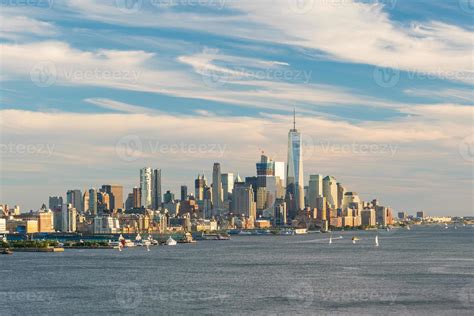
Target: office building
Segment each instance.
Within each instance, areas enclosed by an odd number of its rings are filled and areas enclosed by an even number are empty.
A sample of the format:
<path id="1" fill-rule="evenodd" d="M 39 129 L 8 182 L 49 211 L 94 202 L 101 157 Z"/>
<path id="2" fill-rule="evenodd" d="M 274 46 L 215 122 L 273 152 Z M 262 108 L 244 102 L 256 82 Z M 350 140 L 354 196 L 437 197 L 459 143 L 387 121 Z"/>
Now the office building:
<path id="1" fill-rule="evenodd" d="M 206 185 L 206 179 L 203 173 L 202 177 L 199 173 L 195 181 L 195 197 L 197 201 L 201 201 L 204 200 L 204 189 Z"/>
<path id="2" fill-rule="evenodd" d="M 232 173 L 224 173 L 223 175 L 222 173 L 222 177 L 223 197 L 223 201 L 225 202 L 230 200 L 232 192 L 234 185 L 234 174 Z"/>
<path id="3" fill-rule="evenodd" d="M 303 168 L 302 145 L 302 137 L 300 132 L 296 128 L 296 114 L 294 113 L 293 129 L 290 130 L 288 136 L 288 156 L 287 163 L 286 186 L 287 194 L 291 194 L 294 200 L 291 211 L 293 212 L 304 209 L 304 193 L 303 189 L 304 185 Z"/>
<path id="4" fill-rule="evenodd" d="M 89 191 L 89 212 L 94 216 L 96 216 L 98 213 L 98 198 L 97 191 L 95 188 L 91 188 Z"/>
<path id="5" fill-rule="evenodd" d="M 82 210 L 83 209 L 82 202 L 82 198 L 83 198 L 81 190 L 75 189 L 77 190 L 71 190 L 67 191 L 67 198 L 66 203 L 71 205 L 78 210 Z"/>
<path id="6" fill-rule="evenodd" d="M 221 168 L 219 163 L 214 163 L 213 170 L 213 176 L 212 193 L 212 197 L 213 209 L 219 210 L 223 208 L 223 192 L 222 183 L 221 172 Z"/>
<path id="7" fill-rule="evenodd" d="M 239 215 L 241 214 L 245 217 L 250 218 L 254 220 L 256 219 L 256 204 L 254 196 L 254 191 L 251 185 L 239 183 L 236 183 L 234 187 L 233 194 L 232 209 L 234 213 Z"/>
<path id="8" fill-rule="evenodd" d="M 146 209 L 151 209 L 153 205 L 152 204 L 152 182 L 153 172 L 151 168 L 146 167 L 140 170 L 140 181 L 141 203 L 141 207 L 148 208 Z"/>
<path id="9" fill-rule="evenodd" d="M 153 170 L 152 171 L 152 207 L 154 210 L 158 210 L 161 206 L 162 202 L 162 173 L 161 169 L 155 169 Z"/>
<path id="10" fill-rule="evenodd" d="M 63 202 L 63 198 L 60 196 L 50 196 L 48 205 L 50 210 L 61 209 L 62 207 Z"/>
<path id="11" fill-rule="evenodd" d="M 181 201 L 186 201 L 188 196 L 187 190 L 187 186 L 186 185 L 182 185 L 181 188 L 180 192 L 181 194 Z"/>
<path id="12" fill-rule="evenodd" d="M 76 232 L 76 226 L 77 222 L 76 221 L 77 213 L 76 209 L 71 205 L 73 204 L 64 204 L 62 208 L 62 217 L 61 215 L 62 224 L 61 231 L 64 232 Z"/>
<path id="13" fill-rule="evenodd" d="M 337 203 L 336 208 L 342 208 L 343 201 L 344 197 L 344 195 L 346 191 L 342 184 L 341 183 L 337 183 Z"/>
<path id="14" fill-rule="evenodd" d="M 337 183 L 335 178 L 331 176 L 328 176 L 323 179 L 323 195 L 326 199 L 326 200 L 330 207 L 336 209 L 337 207 L 338 192 Z"/>
<path id="15" fill-rule="evenodd" d="M 102 191 L 107 193 L 109 195 L 110 205 L 110 210 L 112 210 L 116 211 L 120 209 L 123 209 L 124 205 L 123 202 L 123 186 L 117 185 L 103 185 L 102 187 Z"/>
<path id="16" fill-rule="evenodd" d="M 311 208 L 317 208 L 317 198 L 323 196 L 323 176 L 318 174 L 319 175 L 310 175 L 309 183 L 308 188 L 308 196 L 307 200 L 308 202 L 308 206 Z"/>
<path id="17" fill-rule="evenodd" d="M 273 222 L 274 226 L 278 227 L 281 226 L 285 226 L 287 223 L 287 215 L 286 204 L 284 200 L 282 199 L 277 199 L 275 202 L 274 207 L 274 211 Z"/>

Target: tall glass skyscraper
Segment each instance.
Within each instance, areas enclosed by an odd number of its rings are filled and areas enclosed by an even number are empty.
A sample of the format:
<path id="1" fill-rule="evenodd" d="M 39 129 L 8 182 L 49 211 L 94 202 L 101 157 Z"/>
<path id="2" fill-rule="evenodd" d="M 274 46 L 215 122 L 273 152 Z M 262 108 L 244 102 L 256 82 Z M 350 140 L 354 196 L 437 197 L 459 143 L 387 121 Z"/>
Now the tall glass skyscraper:
<path id="1" fill-rule="evenodd" d="M 223 205 L 223 193 L 222 184 L 221 171 L 220 164 L 218 163 L 214 163 L 213 170 L 213 178 L 212 191 L 212 195 L 213 209 L 222 209 Z"/>
<path id="2" fill-rule="evenodd" d="M 141 200 L 141 206 L 150 209 L 152 208 L 152 169 L 150 168 L 144 168 L 140 170 L 140 178 Z"/>
<path id="3" fill-rule="evenodd" d="M 153 173 L 152 180 L 152 206 L 154 210 L 158 210 L 161 206 L 162 202 L 162 176 L 161 169 L 154 169 L 152 175 Z"/>
<path id="4" fill-rule="evenodd" d="M 288 151 L 287 174 L 287 187 L 286 185 L 287 194 L 291 194 L 293 197 L 294 203 L 293 207 L 296 208 L 291 211 L 295 211 L 304 209 L 304 191 L 303 184 L 304 186 L 303 170 L 302 147 L 302 137 L 300 132 L 296 128 L 296 114 L 294 111 L 294 122 L 293 129 L 290 130 L 288 136 Z"/>

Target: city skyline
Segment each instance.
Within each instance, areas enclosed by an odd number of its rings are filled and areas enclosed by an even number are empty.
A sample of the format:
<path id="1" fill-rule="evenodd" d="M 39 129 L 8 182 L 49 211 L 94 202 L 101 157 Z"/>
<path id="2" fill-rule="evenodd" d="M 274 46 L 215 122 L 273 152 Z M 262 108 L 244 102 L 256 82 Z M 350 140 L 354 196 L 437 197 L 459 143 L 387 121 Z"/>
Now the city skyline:
<path id="1" fill-rule="evenodd" d="M 468 215 L 472 213 L 473 199 L 474 126 L 472 48 L 472 8 L 467 0 L 437 1 L 426 0 L 368 1 L 273 1 L 272 5 L 242 1 L 167 2 L 143 0 L 130 7 L 131 1 L 44 1 L 11 1 L 2 4 L 1 16 L 5 26 L 0 35 L 2 74 L 0 121 L 0 201 L 12 205 L 19 204 L 26 210 L 38 208 L 51 194 L 64 196 L 67 189 L 99 187 L 105 183 L 121 183 L 127 193 L 136 185 L 136 171 L 146 166 L 163 169 L 162 194 L 168 190 L 178 193 L 182 184 L 192 188 L 195 175 L 204 169 L 209 182 L 212 178 L 212 163 L 219 161 L 223 172 L 252 176 L 262 149 L 276 161 L 286 161 L 288 129 L 292 126 L 291 112 L 298 111 L 298 129 L 302 134 L 305 186 L 311 174 L 331 175 L 366 199 L 375 196 L 397 210 L 423 210 L 432 215 Z"/>

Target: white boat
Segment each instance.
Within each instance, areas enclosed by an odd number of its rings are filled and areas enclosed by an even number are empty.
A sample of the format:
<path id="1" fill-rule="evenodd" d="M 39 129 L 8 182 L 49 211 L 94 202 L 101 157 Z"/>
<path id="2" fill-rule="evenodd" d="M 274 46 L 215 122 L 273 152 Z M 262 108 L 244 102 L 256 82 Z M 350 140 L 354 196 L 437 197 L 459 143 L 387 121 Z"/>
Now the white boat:
<path id="1" fill-rule="evenodd" d="M 409 225 L 406 225 L 406 229 L 408 230 L 412 230 L 411 229 Z"/>
<path id="2" fill-rule="evenodd" d="M 379 245 L 378 234 L 375 238 L 375 246 L 378 247 Z"/>
<path id="3" fill-rule="evenodd" d="M 175 246 L 177 245 L 177 241 L 175 240 L 170 236 L 166 242 L 166 245 L 171 246 Z"/>
<path id="4" fill-rule="evenodd" d="M 330 236 L 329 240 L 329 244 L 332 244 L 332 236 Z"/>

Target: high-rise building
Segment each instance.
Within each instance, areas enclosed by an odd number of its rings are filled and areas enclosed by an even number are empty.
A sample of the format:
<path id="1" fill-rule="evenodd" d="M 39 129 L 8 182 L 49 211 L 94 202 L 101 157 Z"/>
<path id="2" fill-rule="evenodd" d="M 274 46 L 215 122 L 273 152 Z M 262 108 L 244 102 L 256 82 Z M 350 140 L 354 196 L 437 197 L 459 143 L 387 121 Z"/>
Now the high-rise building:
<path id="1" fill-rule="evenodd" d="M 103 185 L 102 187 L 102 191 L 107 193 L 109 195 L 110 203 L 110 209 L 112 210 L 116 210 L 121 209 L 124 207 L 123 202 L 123 186 L 117 185 Z"/>
<path id="2" fill-rule="evenodd" d="M 61 196 L 50 196 L 48 205 L 50 210 L 62 209 L 63 199 Z"/>
<path id="3" fill-rule="evenodd" d="M 336 208 L 342 208 L 343 201 L 345 192 L 346 191 L 342 184 L 341 183 L 337 183 L 337 203 Z"/>
<path id="4" fill-rule="evenodd" d="M 328 176 L 323 179 L 323 195 L 326 199 L 331 208 L 337 208 L 337 202 L 338 194 L 337 183 L 335 178 L 331 176 Z"/>
<path id="5" fill-rule="evenodd" d="M 130 210 L 134 208 L 134 195 L 133 193 L 129 193 L 126 200 L 125 205 L 125 210 Z"/>
<path id="6" fill-rule="evenodd" d="M 273 221 L 274 226 L 285 226 L 287 222 L 287 217 L 286 204 L 284 200 L 282 199 L 277 199 L 275 202 L 274 208 L 274 212 Z"/>
<path id="7" fill-rule="evenodd" d="M 403 211 L 404 212 L 398 212 L 398 218 L 402 220 L 404 220 L 408 218 L 408 216 L 407 212 Z"/>
<path id="8" fill-rule="evenodd" d="M 83 214 L 89 211 L 89 191 L 87 190 L 86 189 L 83 195 L 83 201 L 82 206 L 83 204 L 83 209 L 81 211 Z"/>
<path id="9" fill-rule="evenodd" d="M 283 186 L 285 182 L 285 163 L 283 162 L 279 162 L 275 161 L 274 164 L 274 176 L 279 177 L 282 182 Z"/>
<path id="10" fill-rule="evenodd" d="M 164 202 L 165 204 L 170 203 L 175 201 L 175 196 L 173 192 L 172 194 L 172 192 L 168 190 L 164 195 Z"/>
<path id="11" fill-rule="evenodd" d="M 416 217 L 419 219 L 423 219 L 427 216 L 426 215 L 424 211 L 420 211 L 416 212 Z"/>
<path id="12" fill-rule="evenodd" d="M 365 209 L 361 211 L 361 222 L 362 226 L 375 226 L 376 224 L 376 213 L 374 209 Z"/>
<path id="13" fill-rule="evenodd" d="M 256 219 L 256 204 L 254 196 L 254 192 L 252 186 L 247 184 L 236 183 L 234 187 L 233 194 L 232 209 L 235 214 L 241 214 L 248 218 Z"/>
<path id="14" fill-rule="evenodd" d="M 302 145 L 302 137 L 300 132 L 296 128 L 296 114 L 294 113 L 293 129 L 290 130 L 288 136 L 288 155 L 286 183 L 287 183 L 286 187 L 287 193 L 292 195 L 294 200 L 292 207 L 296 208 L 290 211 L 293 212 L 304 209 L 304 185 L 303 168 Z"/>
<path id="15" fill-rule="evenodd" d="M 188 196 L 187 190 L 187 186 L 186 185 L 182 185 L 181 188 L 181 201 L 186 201 Z"/>
<path id="16" fill-rule="evenodd" d="M 316 198 L 317 217 L 317 219 L 322 220 L 328 220 L 329 217 L 327 213 L 327 202 L 325 197 L 324 196 L 320 196 Z"/>
<path id="17" fill-rule="evenodd" d="M 53 221 L 53 214 L 51 211 L 47 210 L 43 210 L 38 213 L 38 232 L 43 233 L 47 233 L 54 232 Z"/>
<path id="18" fill-rule="evenodd" d="M 98 212 L 98 199 L 97 192 L 95 188 L 91 188 L 89 191 L 89 211 L 93 216 L 97 216 Z"/>
<path id="19" fill-rule="evenodd" d="M 197 201 L 201 201 L 204 200 L 204 189 L 206 185 L 206 180 L 204 174 L 202 176 L 200 175 L 199 174 L 195 181 L 195 197 Z"/>
<path id="20" fill-rule="evenodd" d="M 223 197 L 223 201 L 225 202 L 229 200 L 234 186 L 234 174 L 232 173 L 225 173 L 223 174 L 222 175 Z"/>
<path id="21" fill-rule="evenodd" d="M 141 189 L 137 187 L 136 187 L 134 188 L 133 189 L 133 208 L 140 208 L 141 206 Z"/>
<path id="22" fill-rule="evenodd" d="M 222 184 L 221 171 L 220 164 L 218 163 L 214 163 L 213 170 L 213 176 L 212 193 L 212 197 L 213 209 L 219 210 L 222 209 L 223 205 L 223 193 Z"/>
<path id="23" fill-rule="evenodd" d="M 162 174 L 161 169 L 154 169 L 152 173 L 152 207 L 155 211 L 156 210 L 160 208 L 162 203 Z"/>
<path id="24" fill-rule="evenodd" d="M 72 207 L 78 209 L 76 210 L 81 210 L 83 209 L 82 202 L 82 194 L 81 190 L 75 189 L 77 190 L 71 190 L 67 191 L 67 204 L 72 204 Z"/>
<path id="25" fill-rule="evenodd" d="M 342 204 L 340 208 L 342 208 L 342 210 L 347 210 L 345 209 L 350 208 L 360 210 L 362 209 L 362 203 L 357 193 L 355 192 L 346 192 L 343 199 Z"/>
<path id="26" fill-rule="evenodd" d="M 153 172 L 151 168 L 146 167 L 140 170 L 140 178 L 141 200 L 141 207 L 148 208 L 146 209 L 151 209 L 152 207 L 152 182 Z"/>
<path id="27" fill-rule="evenodd" d="M 61 213 L 62 220 L 61 231 L 64 232 L 76 232 L 76 221 L 77 213 L 76 208 L 72 207 L 72 204 L 68 203 L 63 205 Z"/>
<path id="28" fill-rule="evenodd" d="M 323 196 L 323 176 L 318 174 L 319 175 L 310 175 L 310 178 L 308 188 L 308 204 L 310 208 L 317 208 L 317 203 L 316 199 L 321 196 Z"/>

